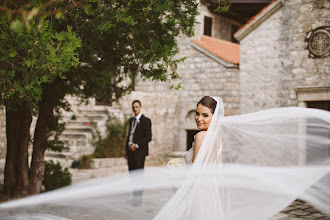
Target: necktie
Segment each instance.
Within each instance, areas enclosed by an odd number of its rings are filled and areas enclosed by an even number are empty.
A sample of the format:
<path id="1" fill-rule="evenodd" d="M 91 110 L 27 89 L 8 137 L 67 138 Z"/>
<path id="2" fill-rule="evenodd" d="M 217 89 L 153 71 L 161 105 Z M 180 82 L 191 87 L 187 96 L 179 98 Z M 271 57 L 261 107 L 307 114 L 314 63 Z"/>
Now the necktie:
<path id="1" fill-rule="evenodd" d="M 133 119 L 132 128 L 134 129 L 136 127 L 136 123 L 137 121 L 135 117 Z"/>

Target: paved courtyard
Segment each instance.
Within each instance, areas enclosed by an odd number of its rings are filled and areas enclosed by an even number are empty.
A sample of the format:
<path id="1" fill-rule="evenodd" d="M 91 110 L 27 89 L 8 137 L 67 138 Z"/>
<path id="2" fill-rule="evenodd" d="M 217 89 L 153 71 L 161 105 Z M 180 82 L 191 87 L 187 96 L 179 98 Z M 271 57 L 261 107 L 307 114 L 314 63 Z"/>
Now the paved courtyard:
<path id="1" fill-rule="evenodd" d="M 310 205 L 305 202 L 300 200 L 295 200 L 292 204 L 269 220 L 303 220 L 307 219 L 320 220 L 330 220 L 330 217 L 322 213 L 314 208 Z"/>
<path id="2" fill-rule="evenodd" d="M 306 202 L 300 200 L 296 200 L 290 205 L 285 209 L 268 220 L 304 220 L 308 219 L 317 220 L 330 220 L 330 216 L 324 214 L 314 208 Z M 93 178 L 101 177 L 110 175 L 122 172 L 127 172 L 127 165 L 123 166 L 117 166 L 114 168 L 109 168 L 111 167 L 106 168 L 90 169 L 82 170 L 74 169 L 70 169 L 71 174 L 72 172 L 73 184 L 81 181 Z M 165 164 L 154 164 L 150 163 L 146 165 L 146 169 L 149 167 L 155 167 L 160 166 Z"/>

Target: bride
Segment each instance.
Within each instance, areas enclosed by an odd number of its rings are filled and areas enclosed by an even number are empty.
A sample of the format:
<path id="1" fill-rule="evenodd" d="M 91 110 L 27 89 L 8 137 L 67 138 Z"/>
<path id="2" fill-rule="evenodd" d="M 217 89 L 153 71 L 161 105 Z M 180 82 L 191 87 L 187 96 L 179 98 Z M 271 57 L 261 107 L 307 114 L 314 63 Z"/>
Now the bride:
<path id="1" fill-rule="evenodd" d="M 205 96 L 201 99 L 196 108 L 196 120 L 197 128 L 201 130 L 196 136 L 193 148 L 187 154 L 187 166 L 179 169 L 164 167 L 147 169 L 143 172 L 139 171 L 129 174 L 123 174 L 92 180 L 61 189 L 19 200 L 0 204 L 0 219 L 63 219 L 185 219 L 219 219 L 232 220 L 237 219 L 266 220 L 282 210 L 297 198 L 307 201 L 330 216 L 330 212 L 328 208 L 330 195 L 329 182 L 330 161 L 329 148 L 330 113 L 322 110 L 291 107 L 274 109 L 236 116 L 230 116 L 224 117 L 224 108 L 221 98 Z M 143 202 L 140 206 L 133 206 L 127 202 L 134 190 L 144 189 Z"/>
<path id="2" fill-rule="evenodd" d="M 188 163 L 192 163 L 196 157 L 200 148 L 205 135 L 210 123 L 216 107 L 217 103 L 214 99 L 208 96 L 204 96 L 197 104 L 195 118 L 196 124 L 198 129 L 201 131 L 197 133 L 195 141 L 192 148 L 187 152 L 186 158 L 186 162 Z"/>
<path id="3" fill-rule="evenodd" d="M 307 189 L 313 185 L 316 190 L 310 189 L 310 193 L 306 193 L 305 198 L 323 210 L 328 211 L 329 199 L 329 183 L 325 180 L 317 181 L 329 173 L 329 122 L 330 118 L 328 112 L 312 109 L 290 108 L 275 109 L 238 116 L 224 117 L 224 110 L 221 98 L 205 96 L 197 103 L 195 119 L 197 126 L 201 131 L 196 134 L 193 146 L 188 152 L 186 159 L 187 163 L 192 163 L 192 170 L 201 170 L 202 174 L 197 175 L 193 181 L 185 182 L 175 194 L 160 211 L 154 219 L 267 219 L 287 206 Z M 244 164 L 244 166 L 233 166 L 236 164 Z M 206 174 L 202 172 L 210 172 Z"/>

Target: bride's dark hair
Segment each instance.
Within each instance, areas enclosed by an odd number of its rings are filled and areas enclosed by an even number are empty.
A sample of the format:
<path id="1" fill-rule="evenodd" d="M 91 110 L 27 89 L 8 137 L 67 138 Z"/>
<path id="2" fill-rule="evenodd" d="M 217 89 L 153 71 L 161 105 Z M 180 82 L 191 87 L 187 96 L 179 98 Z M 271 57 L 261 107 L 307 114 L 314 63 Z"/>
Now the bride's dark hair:
<path id="1" fill-rule="evenodd" d="M 204 96 L 197 104 L 197 106 L 200 104 L 211 109 L 212 113 L 214 113 L 217 103 L 212 97 L 208 96 Z"/>

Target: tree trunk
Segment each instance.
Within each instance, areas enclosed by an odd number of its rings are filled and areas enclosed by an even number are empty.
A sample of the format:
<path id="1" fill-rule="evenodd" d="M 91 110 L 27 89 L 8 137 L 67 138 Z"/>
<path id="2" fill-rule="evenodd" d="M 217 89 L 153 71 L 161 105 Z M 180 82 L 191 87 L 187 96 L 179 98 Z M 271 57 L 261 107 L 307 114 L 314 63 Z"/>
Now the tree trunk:
<path id="1" fill-rule="evenodd" d="M 47 98 L 44 98 L 41 102 L 39 106 L 39 114 L 35 130 L 34 136 L 33 151 L 30 172 L 29 194 L 35 194 L 40 193 L 43 179 L 44 179 L 44 155 L 46 148 L 46 144 L 47 140 L 50 135 L 50 128 L 49 124 L 53 119 L 53 110 L 52 106 L 47 102 Z"/>
<path id="2" fill-rule="evenodd" d="M 6 162 L 5 166 L 4 181 L 4 185 L 5 193 L 11 198 L 26 196 L 28 193 L 28 189 L 29 179 L 28 175 L 29 171 L 28 162 L 28 147 L 30 139 L 30 126 L 32 121 L 32 117 L 30 108 L 23 104 L 18 106 L 15 110 L 8 110 L 6 107 L 6 126 L 7 148 Z"/>

